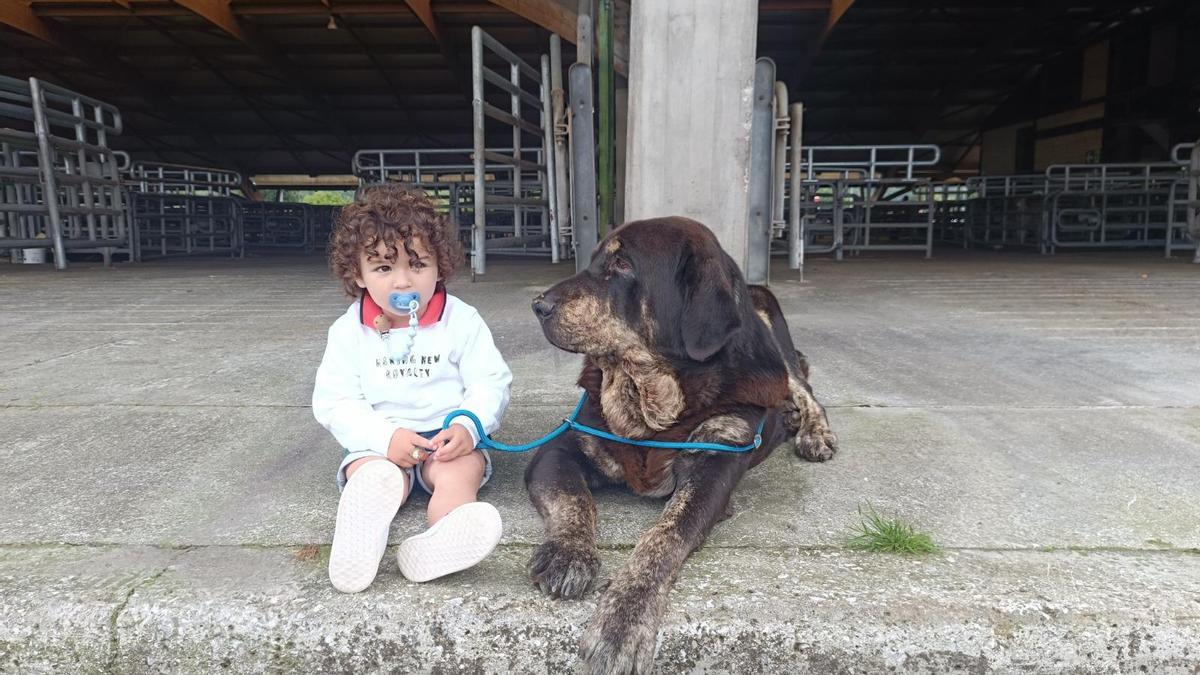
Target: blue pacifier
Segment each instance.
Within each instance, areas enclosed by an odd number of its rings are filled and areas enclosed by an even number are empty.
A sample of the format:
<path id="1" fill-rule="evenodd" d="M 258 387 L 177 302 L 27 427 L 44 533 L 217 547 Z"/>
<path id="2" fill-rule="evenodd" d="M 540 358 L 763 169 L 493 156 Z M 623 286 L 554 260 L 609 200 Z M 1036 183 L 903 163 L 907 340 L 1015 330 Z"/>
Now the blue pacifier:
<path id="1" fill-rule="evenodd" d="M 394 336 L 391 331 L 384 334 L 391 358 L 402 361 L 407 358 L 414 344 L 418 326 L 418 311 L 420 304 L 420 295 L 416 292 L 409 292 L 405 293 L 395 292 L 388 295 L 388 303 L 395 312 L 407 312 L 409 316 L 409 329 L 402 339 L 398 336 Z"/>
<path id="2" fill-rule="evenodd" d="M 418 309 L 420 297 L 417 292 L 402 293 L 396 292 L 389 295 L 388 300 L 390 307 L 397 312 L 414 312 Z"/>

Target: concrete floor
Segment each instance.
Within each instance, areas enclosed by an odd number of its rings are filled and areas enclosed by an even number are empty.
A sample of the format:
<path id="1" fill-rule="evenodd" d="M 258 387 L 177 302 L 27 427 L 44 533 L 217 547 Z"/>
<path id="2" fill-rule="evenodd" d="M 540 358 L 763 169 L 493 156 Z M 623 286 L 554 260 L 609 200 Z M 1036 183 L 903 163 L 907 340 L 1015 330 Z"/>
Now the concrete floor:
<path id="1" fill-rule="evenodd" d="M 777 266 L 772 281 L 843 447 L 835 461 L 813 466 L 780 451 L 746 477 L 735 496 L 735 512 L 685 566 L 664 623 L 657 659 L 659 671 L 812 672 L 1010 670 L 1198 672 L 1200 658 L 1200 266 L 1147 253 L 1035 255 L 942 251 L 931 261 L 901 255 L 810 263 L 804 282 Z M 6 487 L 0 518 L 0 671 L 99 670 L 138 672 L 234 670 L 561 671 L 576 666 L 575 645 L 596 596 L 572 603 L 544 600 L 528 585 L 522 569 L 542 530 L 521 483 L 524 455 L 500 455 L 485 495 L 505 516 L 506 532 L 498 553 L 473 570 L 422 586 L 403 581 L 389 556 L 375 585 L 355 597 L 333 592 L 323 572 L 338 497 L 332 478 L 341 452 L 307 407 L 327 327 L 347 304 L 319 258 L 179 260 L 110 269 L 80 264 L 61 274 L 43 266 L 0 265 L 0 473 Z M 450 289 L 480 310 L 515 373 L 513 399 L 499 439 L 524 442 L 548 431 L 573 406 L 578 359 L 546 344 L 527 305 L 534 294 L 570 272 L 567 266 L 497 260 L 480 281 L 457 280 Z M 944 552 L 923 559 L 850 552 L 843 545 L 863 507 L 901 517 L 932 535 Z M 598 494 L 603 570 L 617 569 L 641 530 L 655 520 L 662 503 L 612 491 Z M 420 529 L 424 502 L 418 498 L 395 519 L 393 541 Z"/>

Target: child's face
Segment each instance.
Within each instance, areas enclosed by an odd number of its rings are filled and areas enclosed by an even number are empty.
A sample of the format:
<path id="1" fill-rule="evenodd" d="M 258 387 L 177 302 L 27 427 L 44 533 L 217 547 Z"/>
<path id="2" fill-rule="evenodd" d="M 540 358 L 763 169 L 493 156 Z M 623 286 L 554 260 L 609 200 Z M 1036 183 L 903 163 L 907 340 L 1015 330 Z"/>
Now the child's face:
<path id="1" fill-rule="evenodd" d="M 394 292 L 417 292 L 420 296 L 420 306 L 418 316 L 424 315 L 427 305 L 435 290 L 439 278 L 437 260 L 418 236 L 412 239 L 412 248 L 418 259 L 416 265 L 411 265 L 407 254 L 401 246 L 396 262 L 391 262 L 384 258 L 373 256 L 366 251 L 359 252 L 359 275 L 355 277 L 358 286 L 365 289 L 370 296 L 392 321 L 394 326 L 408 326 L 408 312 L 398 313 L 388 305 L 388 296 Z M 382 248 L 382 243 L 377 248 Z"/>

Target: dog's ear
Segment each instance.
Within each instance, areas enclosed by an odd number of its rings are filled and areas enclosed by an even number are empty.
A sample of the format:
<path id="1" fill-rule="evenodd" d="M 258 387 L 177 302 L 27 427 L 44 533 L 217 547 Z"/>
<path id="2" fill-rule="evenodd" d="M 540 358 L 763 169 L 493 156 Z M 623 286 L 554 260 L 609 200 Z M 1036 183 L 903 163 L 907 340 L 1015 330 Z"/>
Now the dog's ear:
<path id="1" fill-rule="evenodd" d="M 723 348 L 741 323 L 740 313 L 734 288 L 734 280 L 726 265 L 726 256 L 719 253 L 693 251 L 684 263 L 680 277 L 683 296 L 683 303 L 680 325 L 682 341 L 688 357 L 699 362 L 706 361 Z"/>

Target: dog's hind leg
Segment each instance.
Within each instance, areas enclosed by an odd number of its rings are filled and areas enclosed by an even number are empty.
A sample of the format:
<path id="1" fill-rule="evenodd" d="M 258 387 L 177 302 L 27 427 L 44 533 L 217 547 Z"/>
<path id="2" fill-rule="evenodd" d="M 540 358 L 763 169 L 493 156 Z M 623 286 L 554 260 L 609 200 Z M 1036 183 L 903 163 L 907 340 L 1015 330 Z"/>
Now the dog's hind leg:
<path id="1" fill-rule="evenodd" d="M 595 546 L 596 508 L 587 483 L 589 468 L 578 448 L 578 440 L 573 432 L 538 449 L 525 474 L 526 485 L 532 502 L 542 518 L 547 538 L 534 552 L 528 564 L 528 572 L 535 585 L 544 593 L 556 598 L 578 599 L 591 587 L 601 564 Z"/>
<path id="2" fill-rule="evenodd" d="M 832 458 L 837 451 L 837 437 L 832 431 L 824 408 L 816 399 L 808 382 L 809 366 L 806 357 L 795 347 L 778 301 L 770 291 L 760 286 L 750 286 L 751 294 L 757 313 L 770 330 L 787 366 L 788 374 L 789 398 L 782 407 L 782 418 L 792 437 L 794 451 L 799 457 L 811 461 L 824 461 Z"/>
<path id="3" fill-rule="evenodd" d="M 651 671 L 661 617 L 665 609 L 670 588 L 685 559 L 705 538 L 724 513 L 732 491 L 748 467 L 749 455 L 710 454 L 682 454 L 674 462 L 677 488 L 666 505 L 661 518 L 639 538 L 628 562 L 614 578 L 602 595 L 596 612 L 585 630 L 581 646 L 585 672 L 590 674 L 645 673 Z M 724 443 L 744 443 L 752 434 L 751 423 L 739 417 L 735 419 L 742 433 L 735 438 L 727 434 L 696 434 L 690 439 Z"/>

